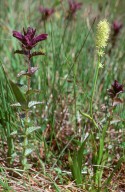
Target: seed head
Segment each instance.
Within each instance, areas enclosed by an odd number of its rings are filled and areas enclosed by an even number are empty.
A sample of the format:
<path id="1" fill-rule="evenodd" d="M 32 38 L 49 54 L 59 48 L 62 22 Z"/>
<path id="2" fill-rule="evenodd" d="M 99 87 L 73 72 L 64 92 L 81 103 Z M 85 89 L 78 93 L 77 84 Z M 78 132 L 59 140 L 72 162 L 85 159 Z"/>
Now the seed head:
<path id="1" fill-rule="evenodd" d="M 98 49 L 103 48 L 105 48 L 107 44 L 108 38 L 109 40 L 110 27 L 108 22 L 106 21 L 108 20 L 103 19 L 105 20 L 100 21 L 97 26 L 96 39 L 96 46 Z"/>

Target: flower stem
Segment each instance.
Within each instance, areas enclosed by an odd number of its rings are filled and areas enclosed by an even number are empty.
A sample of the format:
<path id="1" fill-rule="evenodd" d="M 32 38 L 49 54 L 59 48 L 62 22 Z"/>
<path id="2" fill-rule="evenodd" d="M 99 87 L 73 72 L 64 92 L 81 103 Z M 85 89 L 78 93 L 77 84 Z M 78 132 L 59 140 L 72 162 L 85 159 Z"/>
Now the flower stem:
<path id="1" fill-rule="evenodd" d="M 90 114 L 92 118 L 93 116 L 93 100 L 96 88 L 98 76 L 99 71 L 100 57 L 99 55 L 98 58 L 98 62 L 97 62 L 95 71 L 94 80 L 92 92 L 92 95 L 90 103 Z"/>
<path id="2" fill-rule="evenodd" d="M 76 104 L 77 100 L 76 89 L 76 83 L 77 69 L 77 65 L 74 64 L 74 70 L 73 68 L 74 72 L 73 70 L 74 74 L 74 78 L 73 82 L 74 86 L 74 106 L 75 120 L 75 131 L 77 128 L 77 109 Z"/>
<path id="3" fill-rule="evenodd" d="M 22 164 L 23 170 L 26 170 L 27 166 L 27 162 L 26 151 L 28 143 L 28 139 L 26 133 L 27 128 L 25 126 L 25 130 L 24 137 L 23 146 L 22 159 Z"/>
<path id="4" fill-rule="evenodd" d="M 31 69 L 31 63 L 30 56 L 30 52 L 29 50 L 28 59 L 28 72 L 30 75 Z M 27 79 L 27 86 L 29 88 L 27 88 L 29 92 L 30 88 L 31 80 L 30 76 L 28 76 Z"/>
<path id="5" fill-rule="evenodd" d="M 28 145 L 28 138 L 27 133 L 28 123 L 29 115 L 29 111 L 30 110 L 26 109 L 26 115 L 24 123 L 24 138 L 23 145 L 22 160 L 22 166 L 25 171 L 27 168 L 27 161 L 26 152 Z M 31 80 L 30 76 L 27 76 L 27 91 L 29 91 L 31 86 Z M 30 53 L 30 52 L 29 50 L 28 59 L 28 73 L 30 73 L 31 69 Z M 27 98 L 27 106 L 29 102 L 29 95 Z"/>

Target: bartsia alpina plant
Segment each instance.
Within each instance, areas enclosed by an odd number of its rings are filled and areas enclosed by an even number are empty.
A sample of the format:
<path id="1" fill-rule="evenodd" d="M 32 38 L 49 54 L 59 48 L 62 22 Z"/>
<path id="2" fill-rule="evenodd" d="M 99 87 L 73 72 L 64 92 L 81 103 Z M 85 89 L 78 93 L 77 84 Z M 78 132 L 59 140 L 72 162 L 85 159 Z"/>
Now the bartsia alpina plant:
<path id="1" fill-rule="evenodd" d="M 111 47 L 109 51 L 109 53 L 111 53 L 116 44 L 117 40 L 123 26 L 123 24 L 122 23 L 117 21 L 118 20 L 115 20 L 112 25 L 112 26 L 111 30 L 112 28 L 111 33 Z"/>
<path id="2" fill-rule="evenodd" d="M 22 47 L 27 50 L 30 50 L 36 46 L 38 42 L 45 40 L 47 38 L 47 34 L 41 34 L 37 36 L 35 36 L 36 31 L 37 30 L 30 27 L 29 28 L 28 26 L 27 31 L 23 28 L 23 35 L 21 32 L 13 31 L 13 36 L 19 40 L 22 44 Z"/>
<path id="3" fill-rule="evenodd" d="M 112 85 L 112 89 L 111 87 L 108 91 L 108 93 L 111 98 L 115 98 L 116 97 L 121 93 L 123 93 L 123 86 L 124 85 L 120 84 L 116 79 Z"/>
<path id="4" fill-rule="evenodd" d="M 69 0 L 68 3 L 69 3 L 69 7 L 68 14 L 67 18 L 73 18 L 78 10 L 80 10 L 82 6 L 82 3 L 74 1 L 75 0 Z"/>
<path id="5" fill-rule="evenodd" d="M 23 35 L 22 33 L 17 31 L 13 31 L 13 37 L 17 38 L 22 44 L 22 50 L 17 50 L 13 53 L 23 54 L 26 55 L 29 59 L 34 56 L 40 55 L 44 55 L 45 54 L 41 51 L 31 53 L 31 51 L 37 44 L 39 42 L 47 39 L 47 34 L 41 34 L 37 36 L 35 35 L 36 33 L 36 29 L 34 29 L 30 27 L 29 28 L 28 26 L 27 31 L 23 28 Z"/>
<path id="6" fill-rule="evenodd" d="M 117 36 L 120 32 L 123 26 L 124 25 L 120 22 L 116 21 L 114 21 L 112 25 L 113 35 L 113 36 Z"/>
<path id="7" fill-rule="evenodd" d="M 42 16 L 42 20 L 44 20 L 44 21 L 48 19 L 55 11 L 54 8 L 45 8 L 42 6 L 40 6 L 39 11 L 40 12 Z"/>
<path id="8" fill-rule="evenodd" d="M 112 84 L 110 89 L 107 90 L 108 92 L 109 97 L 112 99 L 112 105 L 113 107 L 121 103 L 122 103 L 124 102 L 120 99 L 122 98 L 119 98 L 119 94 L 123 93 L 124 91 L 122 83 L 121 85 L 116 79 L 113 84 Z"/>
<path id="9" fill-rule="evenodd" d="M 39 55 L 43 55 L 45 53 L 39 52 L 31 52 L 33 48 L 37 45 L 37 43 L 46 39 L 47 39 L 47 34 L 41 34 L 37 36 L 35 35 L 37 30 L 30 27 L 28 27 L 27 30 L 23 29 L 23 35 L 21 32 L 13 31 L 13 36 L 17 39 L 22 43 L 21 48 L 22 46 L 22 50 L 16 50 L 15 53 L 22 54 L 24 54 L 25 55 L 27 59 L 27 64 L 26 62 L 28 69 L 25 71 L 21 71 L 17 76 L 18 78 L 24 75 L 27 77 L 27 89 L 25 93 L 22 93 L 18 87 L 12 82 L 11 81 L 11 86 L 16 98 L 19 103 L 12 105 L 15 106 L 20 106 L 23 112 L 23 117 L 20 116 L 21 122 L 24 122 L 20 125 L 22 126 L 23 134 L 22 153 L 20 160 L 21 158 L 21 163 L 24 170 L 29 168 L 29 166 L 27 160 L 27 156 L 32 153 L 32 148 L 30 148 L 28 147 L 32 145 L 30 144 L 29 146 L 29 135 L 34 131 L 40 128 L 40 127 L 35 124 L 32 121 L 30 114 L 32 111 L 32 109 L 31 108 L 36 105 L 40 104 L 43 102 L 36 101 L 32 101 L 29 95 L 29 92 L 32 91 L 32 94 L 36 92 L 33 90 L 31 90 L 31 78 L 35 73 L 38 69 L 38 67 L 37 66 L 33 67 L 32 68 L 31 57 Z M 31 122 L 35 125 L 31 127 Z"/>

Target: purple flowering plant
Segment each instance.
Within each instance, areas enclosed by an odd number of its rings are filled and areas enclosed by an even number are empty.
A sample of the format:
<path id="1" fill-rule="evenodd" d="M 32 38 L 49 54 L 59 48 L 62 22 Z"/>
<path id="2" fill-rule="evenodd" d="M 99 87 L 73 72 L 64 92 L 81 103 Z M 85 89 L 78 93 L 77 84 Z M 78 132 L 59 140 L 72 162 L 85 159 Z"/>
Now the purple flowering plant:
<path id="1" fill-rule="evenodd" d="M 17 31 L 13 31 L 13 37 L 17 38 L 22 44 L 22 50 L 17 50 L 13 53 L 24 54 L 28 59 L 28 69 L 26 74 L 26 72 L 24 73 L 20 72 L 20 74 L 24 75 L 28 75 L 30 76 L 34 74 L 36 70 L 36 68 L 31 67 L 31 63 L 30 61 L 31 57 L 40 55 L 44 55 L 44 53 L 40 51 L 36 52 L 35 50 L 35 52 L 31 52 L 31 51 L 37 44 L 37 43 L 46 39 L 47 39 L 47 34 L 41 34 L 36 36 L 35 33 L 36 35 L 36 29 L 34 29 L 30 27 L 29 28 L 28 26 L 27 31 L 23 28 L 23 35 L 22 33 Z"/>
<path id="2" fill-rule="evenodd" d="M 124 92 L 123 87 L 122 83 L 121 85 L 116 79 L 111 86 L 110 90 L 109 88 L 108 90 L 108 94 L 112 100 L 112 106 L 115 106 L 121 103 L 122 103 L 122 101 L 119 97 L 119 93 L 120 94 Z"/>
<path id="3" fill-rule="evenodd" d="M 109 52 L 111 52 L 113 47 L 115 47 L 117 40 L 122 28 L 123 28 L 123 24 L 120 22 L 116 20 L 112 23 L 112 27 L 111 30 L 112 28 L 111 39 L 111 46 L 112 44 L 111 49 Z"/>
<path id="4" fill-rule="evenodd" d="M 116 79 L 112 85 L 112 88 L 109 89 L 108 92 L 109 95 L 112 99 L 116 97 L 121 93 L 123 93 L 123 86 L 124 85 L 120 84 Z"/>
<path id="5" fill-rule="evenodd" d="M 41 34 L 37 36 L 35 35 L 36 33 L 36 29 L 34 29 L 30 27 L 28 27 L 27 32 L 23 27 L 23 35 L 22 33 L 17 31 L 13 31 L 13 37 L 17 38 L 22 44 L 22 49 L 21 51 L 17 51 L 14 53 L 18 53 L 28 55 L 30 58 L 32 55 L 30 53 L 31 50 L 36 46 L 38 42 L 45 40 L 47 38 L 47 34 Z M 42 52 L 41 54 L 43 54 Z M 40 56 L 40 53 L 39 54 Z"/>
<path id="6" fill-rule="evenodd" d="M 114 21 L 112 25 L 113 35 L 116 36 L 119 34 L 123 26 L 123 24 L 117 21 Z"/>
<path id="7" fill-rule="evenodd" d="M 11 87 L 15 96 L 15 97 L 18 102 L 18 103 L 12 105 L 12 106 L 17 107 L 21 107 L 22 110 L 24 115 L 23 116 L 19 115 L 22 122 L 23 130 L 23 139 L 21 159 L 21 163 L 24 170 L 29 168 L 29 166 L 27 161 L 27 157 L 30 153 L 31 155 L 32 150 L 33 149 L 29 148 L 29 134 L 30 134 L 34 131 L 40 128 L 40 127 L 35 124 L 35 125 L 31 127 L 32 124 L 31 123 L 30 113 L 32 112 L 32 107 L 42 103 L 43 102 L 36 101 L 32 101 L 30 98 L 30 91 L 32 94 L 36 93 L 36 90 L 32 90 L 31 87 L 31 78 L 35 73 L 38 69 L 38 66 L 32 67 L 31 63 L 31 59 L 33 56 L 44 55 L 44 53 L 39 51 L 40 52 L 32 52 L 32 49 L 40 42 L 47 39 L 47 34 L 44 34 L 36 35 L 36 29 L 34 29 L 30 27 L 28 27 L 26 31 L 23 27 L 23 33 L 17 31 L 13 31 L 13 36 L 21 42 L 21 50 L 17 50 L 13 53 L 21 54 L 25 55 L 25 56 L 27 59 L 27 65 L 28 69 L 25 71 L 21 71 L 17 76 L 18 78 L 24 75 L 27 77 L 27 89 L 25 93 L 23 93 L 17 85 L 11 81 L 10 80 Z"/>
<path id="8" fill-rule="evenodd" d="M 54 8 L 45 8 L 42 6 L 39 7 L 39 12 L 40 12 L 42 16 L 42 20 L 44 20 L 44 21 L 48 19 L 55 11 Z"/>
<path id="9" fill-rule="evenodd" d="M 69 7 L 68 14 L 67 18 L 73 18 L 78 10 L 80 10 L 82 6 L 82 3 L 72 0 L 69 0 L 68 3 L 69 3 Z"/>

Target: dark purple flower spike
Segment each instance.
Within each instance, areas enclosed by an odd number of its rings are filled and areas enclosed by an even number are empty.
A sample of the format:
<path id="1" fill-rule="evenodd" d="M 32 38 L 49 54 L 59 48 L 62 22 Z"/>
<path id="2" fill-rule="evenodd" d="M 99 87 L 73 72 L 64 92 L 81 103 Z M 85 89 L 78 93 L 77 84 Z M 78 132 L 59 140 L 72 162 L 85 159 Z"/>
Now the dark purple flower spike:
<path id="1" fill-rule="evenodd" d="M 34 56 L 43 55 L 45 54 L 41 51 L 36 52 L 35 50 L 35 52 L 31 52 L 32 48 L 34 48 L 37 44 L 37 43 L 46 39 L 47 38 L 47 34 L 41 34 L 37 36 L 35 35 L 36 33 L 36 29 L 34 29 L 30 27 L 29 28 L 28 26 L 27 31 L 23 28 L 23 34 L 19 32 L 15 31 L 13 31 L 13 36 L 19 40 L 22 44 L 22 50 L 17 50 L 13 53 L 21 54 L 25 55 L 27 57 L 28 61 L 28 70 L 26 71 L 22 71 L 16 76 L 19 77 L 23 75 L 31 76 L 36 72 L 38 68 L 36 67 L 32 67 L 31 64 L 31 58 Z"/>
<path id="2" fill-rule="evenodd" d="M 69 0 L 69 8 L 68 12 L 70 17 L 74 16 L 76 12 L 76 11 L 81 9 L 82 3 L 79 3 L 73 0 Z"/>
<path id="3" fill-rule="evenodd" d="M 22 46 L 25 50 L 29 50 L 29 51 L 34 47 L 36 46 L 38 42 L 45 40 L 47 38 L 47 34 L 41 34 L 37 36 L 35 36 L 36 31 L 37 30 L 30 27 L 29 26 L 26 32 L 24 28 L 23 30 L 24 34 L 21 33 L 16 31 L 13 31 L 13 36 L 19 40 L 20 42 L 21 40 Z"/>
<path id="4" fill-rule="evenodd" d="M 117 36 L 120 32 L 123 26 L 123 24 L 117 21 L 114 21 L 112 27 L 114 37 L 115 36 Z"/>
<path id="5" fill-rule="evenodd" d="M 109 89 L 108 92 L 109 95 L 112 99 L 118 96 L 118 94 L 122 93 L 123 91 L 123 85 L 119 84 L 117 80 L 116 79 L 112 85 L 112 88 Z"/>
<path id="6" fill-rule="evenodd" d="M 111 48 L 109 50 L 109 54 L 111 54 L 112 50 L 115 46 L 117 41 L 118 36 L 123 26 L 123 24 L 122 23 L 115 20 L 112 24 L 112 29 L 111 33 L 112 31 L 111 36 Z"/>
<path id="7" fill-rule="evenodd" d="M 108 93 L 112 100 L 112 106 L 114 107 L 122 103 L 123 103 L 122 98 L 121 100 L 118 96 L 119 94 L 124 92 L 123 87 L 123 85 L 118 83 L 118 82 L 116 79 L 112 85 L 112 89 L 111 87 L 108 91 Z"/>
<path id="8" fill-rule="evenodd" d="M 45 8 L 41 6 L 39 9 L 39 11 L 42 15 L 42 20 L 46 20 L 56 11 L 52 8 Z"/>

